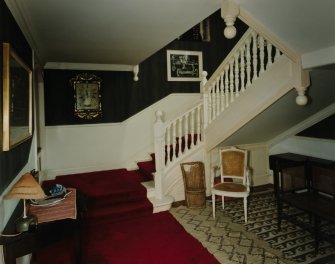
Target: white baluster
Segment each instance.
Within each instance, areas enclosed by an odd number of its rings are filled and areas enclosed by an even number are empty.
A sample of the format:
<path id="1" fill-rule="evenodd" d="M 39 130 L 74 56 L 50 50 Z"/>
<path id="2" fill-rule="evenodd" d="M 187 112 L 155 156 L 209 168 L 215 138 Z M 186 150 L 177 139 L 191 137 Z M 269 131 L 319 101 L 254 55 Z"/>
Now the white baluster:
<path id="1" fill-rule="evenodd" d="M 196 132 L 197 130 L 196 134 L 197 132 L 197 146 L 200 143 L 201 139 L 201 125 L 200 127 L 201 123 L 200 112 L 200 107 L 198 107 L 196 112 L 197 114 L 197 127 Z"/>
<path id="2" fill-rule="evenodd" d="M 245 90 L 245 53 L 244 55 L 245 51 L 245 47 L 243 46 L 241 49 L 240 53 L 241 63 L 240 61 L 241 65 L 241 92 L 244 92 Z"/>
<path id="3" fill-rule="evenodd" d="M 233 65 L 234 61 L 232 60 L 231 59 L 229 66 L 230 75 L 229 76 L 229 83 L 230 81 L 229 85 L 231 86 L 229 86 L 230 90 L 230 103 L 234 102 L 234 80 Z"/>
<path id="4" fill-rule="evenodd" d="M 172 155 L 173 153 L 171 161 L 174 161 L 176 158 L 176 147 L 177 143 L 176 138 L 176 128 L 177 130 L 176 124 L 176 120 L 174 123 L 173 121 L 172 132 L 172 143 L 173 141 L 171 152 L 172 150 Z"/>
<path id="5" fill-rule="evenodd" d="M 240 91 L 239 84 L 239 69 L 238 56 L 239 54 L 238 53 L 234 56 L 235 72 L 235 96 L 236 98 L 239 97 L 239 89 Z"/>
<path id="6" fill-rule="evenodd" d="M 188 138 L 189 134 L 188 130 L 189 118 L 189 113 L 187 113 L 185 114 L 184 129 L 185 145 L 185 151 L 189 149 L 188 142 Z"/>
<path id="7" fill-rule="evenodd" d="M 210 86 L 210 88 L 207 94 L 208 94 L 208 123 L 209 125 L 212 121 L 213 120 L 212 115 L 212 94 L 211 96 L 212 92 L 212 87 L 214 86 Z"/>
<path id="8" fill-rule="evenodd" d="M 267 63 L 267 70 L 268 68 L 268 67 L 272 65 L 272 45 L 268 40 L 267 42 L 267 54 L 268 58 Z"/>
<path id="9" fill-rule="evenodd" d="M 225 68 L 225 95 L 226 105 L 226 109 L 229 105 L 229 82 L 228 78 L 229 72 L 229 66 L 228 64 Z"/>
<path id="10" fill-rule="evenodd" d="M 194 146 L 194 140 L 195 142 L 194 133 L 195 123 L 194 112 L 194 108 L 191 112 L 191 150 Z"/>
<path id="11" fill-rule="evenodd" d="M 178 124 L 178 142 L 177 153 L 177 157 L 180 157 L 180 155 L 182 152 L 182 137 L 183 139 L 182 130 L 182 118 L 179 118 L 178 121 L 177 126 Z"/>
<path id="12" fill-rule="evenodd" d="M 263 73 L 265 71 L 264 66 L 264 57 L 265 59 L 264 52 L 264 39 L 263 37 L 259 35 L 258 38 L 259 42 L 260 56 L 260 73 Z"/>
<path id="13" fill-rule="evenodd" d="M 220 76 L 218 76 L 216 80 L 216 116 L 219 116 L 220 114 Z"/>
<path id="14" fill-rule="evenodd" d="M 224 88 L 225 90 L 224 83 L 224 72 L 225 74 L 224 70 L 221 74 L 220 79 L 220 98 L 221 98 L 220 102 L 221 106 L 221 110 L 220 110 L 221 112 L 224 111 L 225 105 Z"/>
<path id="15" fill-rule="evenodd" d="M 257 58 L 257 36 L 256 32 L 253 32 L 252 35 L 252 43 L 253 41 L 252 45 L 253 47 L 252 51 L 253 63 L 253 81 L 257 79 L 258 78 L 257 65 L 258 67 Z"/>
<path id="16" fill-rule="evenodd" d="M 165 146 L 166 150 L 166 165 L 168 165 L 170 163 L 171 159 L 170 152 L 171 154 L 171 132 L 170 134 L 171 129 L 171 125 L 169 126 L 167 126 L 166 131 L 166 142 Z"/>
<path id="17" fill-rule="evenodd" d="M 211 92 L 212 100 L 212 110 L 211 108 L 212 114 L 212 120 L 215 120 L 216 116 L 216 81 L 213 85 L 212 94 Z"/>
<path id="18" fill-rule="evenodd" d="M 251 55 L 250 50 L 251 42 L 251 38 L 249 37 L 246 41 L 246 64 L 247 76 L 247 80 L 246 87 L 250 86 L 251 84 Z"/>
<path id="19" fill-rule="evenodd" d="M 208 126 L 209 122 L 209 99 L 208 94 L 206 91 L 203 95 L 203 100 L 204 116 L 204 127 L 206 128 Z"/>

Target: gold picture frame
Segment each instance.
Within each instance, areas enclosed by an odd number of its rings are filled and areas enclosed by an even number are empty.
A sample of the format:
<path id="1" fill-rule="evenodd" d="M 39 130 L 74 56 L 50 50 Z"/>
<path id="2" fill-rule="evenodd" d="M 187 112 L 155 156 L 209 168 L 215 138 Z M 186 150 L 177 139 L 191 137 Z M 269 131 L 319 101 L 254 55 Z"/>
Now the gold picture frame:
<path id="1" fill-rule="evenodd" d="M 82 73 L 84 74 L 79 74 L 74 78 L 71 79 L 70 82 L 73 87 L 74 91 L 74 115 L 79 118 L 88 120 L 96 118 L 102 114 L 101 101 L 101 79 L 95 75 L 87 73 Z"/>
<path id="2" fill-rule="evenodd" d="M 9 43 L 3 43 L 3 97 L 2 144 L 3 151 L 8 151 L 18 145 L 32 137 L 32 72 L 30 68 L 18 55 L 14 50 Z"/>

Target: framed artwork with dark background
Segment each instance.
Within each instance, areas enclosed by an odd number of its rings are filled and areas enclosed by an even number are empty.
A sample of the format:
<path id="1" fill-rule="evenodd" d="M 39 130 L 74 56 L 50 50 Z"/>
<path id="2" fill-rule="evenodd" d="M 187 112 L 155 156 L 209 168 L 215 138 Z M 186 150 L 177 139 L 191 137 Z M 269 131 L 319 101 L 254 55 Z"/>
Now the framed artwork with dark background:
<path id="1" fill-rule="evenodd" d="M 18 55 L 10 45 L 9 43 L 3 43 L 3 116 L 2 145 L 3 151 L 8 151 L 14 147 L 32 137 L 32 71 L 28 66 Z"/>
<path id="2" fill-rule="evenodd" d="M 203 69 L 202 51 L 196 51 L 174 50 L 167 50 L 167 81 L 201 81 L 201 73 Z"/>
<path id="3" fill-rule="evenodd" d="M 71 79 L 70 82 L 74 90 L 74 115 L 79 118 L 86 119 L 94 119 L 102 114 L 101 101 L 101 94 L 100 90 L 101 86 L 101 79 L 94 74 L 86 73 L 82 73 Z"/>

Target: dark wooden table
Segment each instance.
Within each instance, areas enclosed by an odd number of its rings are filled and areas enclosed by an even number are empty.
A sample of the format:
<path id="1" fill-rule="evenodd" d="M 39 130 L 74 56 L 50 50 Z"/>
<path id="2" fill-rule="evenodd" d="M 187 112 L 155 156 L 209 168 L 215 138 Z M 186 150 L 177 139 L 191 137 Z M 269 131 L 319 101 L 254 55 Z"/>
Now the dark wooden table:
<path id="1" fill-rule="evenodd" d="M 277 199 L 280 193 L 285 192 L 284 185 L 283 170 L 290 168 L 296 168 L 301 167 L 302 170 L 305 183 L 303 186 L 300 184 L 294 184 L 294 177 L 291 178 L 293 184 L 292 185 L 290 191 L 292 191 L 306 188 L 309 189 L 312 178 L 311 171 L 311 166 L 317 165 L 318 166 L 325 166 L 329 167 L 330 166 L 334 167 L 335 161 L 333 161 L 312 157 L 305 155 L 296 154 L 292 153 L 281 153 L 283 154 L 272 155 L 269 157 L 269 161 L 270 169 L 273 170 L 273 175 L 274 189 Z"/>
<path id="2" fill-rule="evenodd" d="M 80 263 L 81 253 L 81 231 L 82 213 L 85 209 L 82 197 L 77 191 L 76 201 L 77 211 L 77 215 L 76 219 L 64 219 L 42 223 L 32 227 L 29 231 L 21 233 L 17 235 L 15 224 L 15 220 L 22 216 L 23 208 L 23 204 L 21 201 L 14 211 L 5 228 L 3 234 L 12 236 L 0 236 L 0 243 L 3 247 L 3 249 L 5 264 L 16 264 L 16 259 L 27 254 L 34 253 L 39 249 L 51 244 L 62 239 L 67 236 L 74 235 L 76 242 L 75 248 L 76 252 L 77 263 Z"/>
<path id="3" fill-rule="evenodd" d="M 314 237 L 315 245 L 315 251 L 317 254 L 320 239 L 325 238 L 334 244 L 334 239 L 330 236 L 320 230 L 321 221 L 325 221 L 331 223 L 335 223 L 335 161 L 328 160 L 290 153 L 284 153 L 270 156 L 270 167 L 274 173 L 274 187 L 277 201 L 278 221 L 278 228 L 280 229 L 282 219 L 286 219 L 294 223 L 311 232 Z M 307 222 L 301 221 L 293 214 L 283 211 L 284 206 L 289 206 L 294 207 L 302 211 L 308 215 L 310 221 Z"/>

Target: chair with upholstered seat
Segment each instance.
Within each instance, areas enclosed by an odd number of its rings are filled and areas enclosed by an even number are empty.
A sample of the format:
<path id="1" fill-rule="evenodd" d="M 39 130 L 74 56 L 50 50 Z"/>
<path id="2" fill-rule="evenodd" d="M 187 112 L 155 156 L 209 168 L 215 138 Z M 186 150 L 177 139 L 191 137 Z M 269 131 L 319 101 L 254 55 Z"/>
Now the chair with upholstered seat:
<path id="1" fill-rule="evenodd" d="M 224 210 L 224 197 L 243 198 L 244 211 L 245 223 L 247 223 L 247 198 L 250 193 L 249 180 L 248 175 L 247 158 L 248 154 L 246 150 L 239 149 L 235 147 L 230 148 L 222 149 L 221 148 L 219 152 L 220 156 L 220 176 L 221 182 L 214 184 L 214 179 L 212 179 L 212 196 L 213 214 L 213 218 L 215 218 L 215 200 L 216 195 L 221 196 L 222 198 L 222 207 Z"/>

